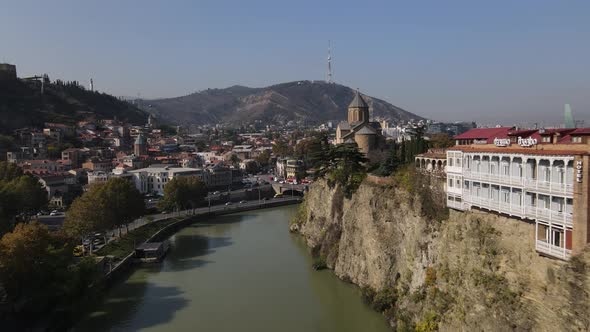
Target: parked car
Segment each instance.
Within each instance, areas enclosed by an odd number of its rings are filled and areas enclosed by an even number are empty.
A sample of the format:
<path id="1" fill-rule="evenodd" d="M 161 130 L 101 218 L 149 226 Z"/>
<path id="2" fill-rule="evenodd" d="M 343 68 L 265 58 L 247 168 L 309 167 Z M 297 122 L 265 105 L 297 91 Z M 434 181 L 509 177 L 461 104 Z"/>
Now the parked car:
<path id="1" fill-rule="evenodd" d="M 225 206 L 229 206 L 233 204 L 231 202 L 227 202 L 226 201 Z"/>
<path id="2" fill-rule="evenodd" d="M 279 193 L 278 193 L 273 196 L 276 198 L 282 198 L 283 196 L 283 194 Z"/>
<path id="3" fill-rule="evenodd" d="M 73 255 L 76 257 L 80 257 L 84 255 L 85 249 L 83 245 L 78 245 L 74 247 L 73 251 Z"/>
<path id="4" fill-rule="evenodd" d="M 246 200 L 242 200 L 238 203 L 241 204 L 247 203 L 247 201 Z"/>

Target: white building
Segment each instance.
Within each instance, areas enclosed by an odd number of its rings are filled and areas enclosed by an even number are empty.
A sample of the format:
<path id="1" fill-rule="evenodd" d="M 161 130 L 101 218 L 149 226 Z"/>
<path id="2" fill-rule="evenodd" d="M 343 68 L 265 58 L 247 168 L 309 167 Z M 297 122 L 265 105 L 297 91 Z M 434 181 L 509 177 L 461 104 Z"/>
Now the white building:
<path id="1" fill-rule="evenodd" d="M 536 250 L 542 254 L 562 259 L 566 259 L 589 242 L 588 227 L 588 187 L 583 168 L 588 161 L 588 141 L 586 137 L 590 135 L 590 130 L 583 129 L 529 130 L 507 130 L 503 136 L 493 129 L 489 131 L 492 136 L 487 137 L 482 128 L 456 136 L 457 142 L 472 140 L 470 145 L 458 145 L 447 150 L 447 181 L 446 186 L 448 207 L 459 210 L 484 209 L 531 221 L 535 226 Z M 477 130 L 477 137 L 473 136 Z"/>
<path id="2" fill-rule="evenodd" d="M 133 174 L 133 180 L 138 190 L 142 193 L 155 193 L 160 195 L 164 195 L 164 186 L 172 179 L 179 176 L 195 176 L 204 181 L 205 181 L 203 177 L 204 173 L 202 169 L 192 168 L 185 168 L 159 165 L 161 166 L 150 167 L 131 171 L 129 173 Z"/>

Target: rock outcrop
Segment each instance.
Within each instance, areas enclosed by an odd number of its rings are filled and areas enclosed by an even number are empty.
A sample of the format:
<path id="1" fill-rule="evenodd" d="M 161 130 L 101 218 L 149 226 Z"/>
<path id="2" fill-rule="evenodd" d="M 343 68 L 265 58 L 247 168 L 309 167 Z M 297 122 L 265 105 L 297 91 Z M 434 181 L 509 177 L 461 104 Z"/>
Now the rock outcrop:
<path id="1" fill-rule="evenodd" d="M 590 331 L 590 247 L 569 262 L 561 261 L 540 256 L 534 250 L 534 225 L 524 221 L 484 212 L 476 211 L 464 213 L 453 211 L 443 218 L 428 218 L 423 215 L 422 201 L 400 188 L 365 181 L 350 199 L 345 198 L 339 187 L 331 188 L 324 182 L 320 181 L 313 185 L 290 228 L 305 237 L 314 255 L 320 256 L 339 278 L 349 281 L 373 292 L 378 310 L 382 310 L 396 330 L 487 331 Z"/>

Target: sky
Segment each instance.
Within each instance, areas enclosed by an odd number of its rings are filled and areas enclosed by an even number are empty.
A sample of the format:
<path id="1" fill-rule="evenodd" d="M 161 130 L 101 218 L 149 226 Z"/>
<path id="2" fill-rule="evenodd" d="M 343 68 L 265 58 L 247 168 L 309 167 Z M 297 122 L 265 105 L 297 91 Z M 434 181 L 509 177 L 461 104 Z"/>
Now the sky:
<path id="1" fill-rule="evenodd" d="M 470 0 L 358 1 L 260 1 L 256 0 L 132 1 L 0 0 L 0 62 L 16 63 L 19 76 L 47 73 L 51 79 L 78 80 L 84 85 L 93 77 L 96 89 L 115 95 L 149 98 L 178 96 L 209 88 L 222 88 L 236 84 L 257 87 L 298 80 L 320 80 L 326 78 L 328 40 L 332 43 L 334 80 L 417 114 L 440 121 L 474 121 L 489 125 L 499 124 L 536 123 L 548 126 L 562 123 L 564 103 L 570 103 L 576 119 L 585 120 L 590 127 L 590 0 L 517 0 L 474 1 Z"/>

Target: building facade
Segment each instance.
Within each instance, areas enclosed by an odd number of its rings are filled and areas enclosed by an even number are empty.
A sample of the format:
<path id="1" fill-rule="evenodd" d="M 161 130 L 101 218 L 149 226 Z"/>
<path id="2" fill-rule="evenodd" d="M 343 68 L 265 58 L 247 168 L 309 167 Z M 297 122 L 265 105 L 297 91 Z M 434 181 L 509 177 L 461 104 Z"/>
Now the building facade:
<path id="1" fill-rule="evenodd" d="M 485 132 L 478 128 L 477 136 L 469 132 L 455 137 L 458 145 L 447 150 L 446 181 L 447 207 L 463 211 L 478 208 L 505 214 L 532 223 L 535 227 L 536 251 L 544 255 L 566 260 L 579 251 L 590 241 L 588 167 L 590 152 L 590 128 L 541 130 L 507 130 L 504 134 L 495 128 Z M 472 140 L 470 144 L 466 144 L 466 140 Z"/>

